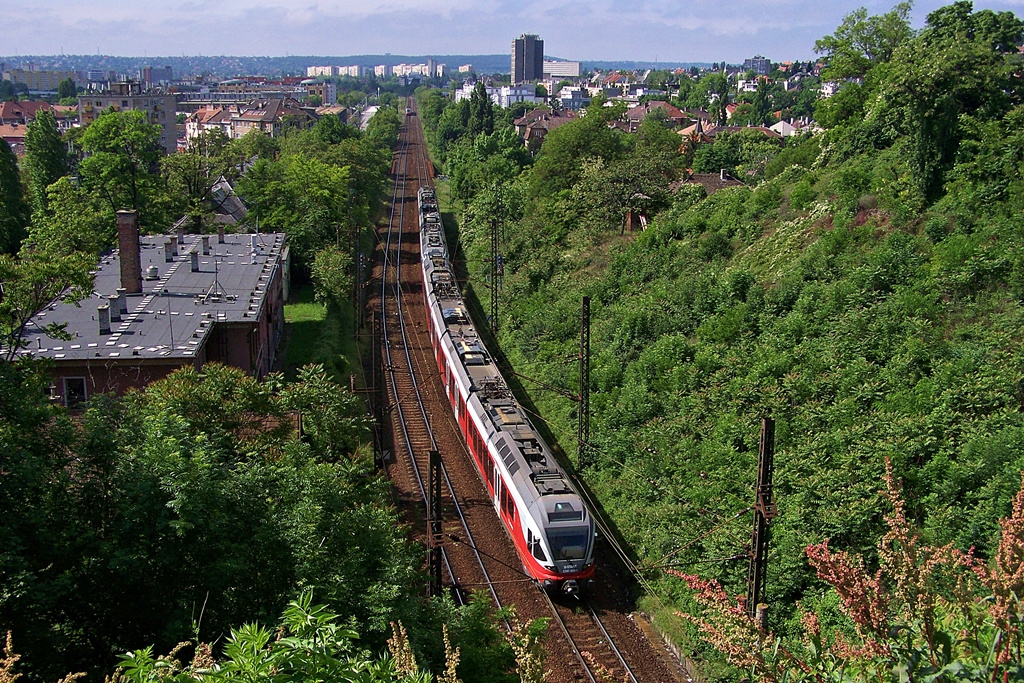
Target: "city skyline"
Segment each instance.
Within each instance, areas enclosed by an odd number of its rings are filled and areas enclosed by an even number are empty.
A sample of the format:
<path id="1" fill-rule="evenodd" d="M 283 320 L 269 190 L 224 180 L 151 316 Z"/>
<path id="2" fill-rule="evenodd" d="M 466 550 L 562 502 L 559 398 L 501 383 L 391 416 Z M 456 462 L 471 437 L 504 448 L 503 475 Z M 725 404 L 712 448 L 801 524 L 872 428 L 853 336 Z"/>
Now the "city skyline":
<path id="1" fill-rule="evenodd" d="M 521 33 L 535 33 L 545 40 L 545 53 L 567 59 L 590 61 L 625 60 L 656 62 L 738 62 L 757 53 L 774 60 L 814 58 L 814 40 L 833 32 L 844 16 L 863 5 L 873 14 L 886 13 L 895 3 L 881 1 L 825 3 L 802 0 L 740 0 L 727 6 L 702 0 L 684 5 L 663 0 L 636 0 L 627 5 L 614 0 L 510 3 L 497 0 L 397 0 L 357 3 L 346 0 L 298 0 L 285 7 L 280 0 L 225 0 L 220 3 L 161 3 L 139 0 L 126 8 L 101 0 L 37 0 L 31 4 L 0 0 L 0 10 L 7 26 L 4 52 L 10 55 L 99 54 L 134 56 L 208 55 L 269 56 L 333 54 L 491 54 L 508 52 L 511 40 Z M 1024 0 L 989 0 L 974 3 L 976 9 L 1020 11 Z M 916 3 L 911 16 L 914 27 L 922 26 L 927 13 L 950 2 L 929 1 Z"/>

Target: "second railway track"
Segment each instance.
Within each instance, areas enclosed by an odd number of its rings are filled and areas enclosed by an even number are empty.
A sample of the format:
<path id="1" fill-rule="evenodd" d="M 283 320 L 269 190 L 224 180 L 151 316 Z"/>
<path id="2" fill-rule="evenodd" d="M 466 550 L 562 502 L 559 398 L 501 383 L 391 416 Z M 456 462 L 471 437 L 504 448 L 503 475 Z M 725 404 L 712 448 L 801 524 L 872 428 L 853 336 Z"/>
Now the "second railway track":
<path id="1" fill-rule="evenodd" d="M 546 641 L 548 681 L 630 681 L 670 681 L 676 678 L 626 614 L 612 612 L 604 618 L 583 600 L 574 598 L 552 600 L 522 571 L 520 561 L 467 451 L 445 395 L 425 324 L 425 309 L 419 269 L 419 227 L 416 191 L 422 185 L 432 186 L 431 169 L 418 117 L 407 115 L 393 165 L 395 190 L 388 225 L 380 227 L 380 257 L 375 271 L 381 285 L 375 305 L 382 321 L 380 336 L 383 376 L 387 383 L 387 402 L 384 410 L 393 442 L 387 472 L 404 502 L 404 517 L 423 541 L 427 537 L 425 512 L 427 459 L 433 449 L 441 454 L 443 480 L 442 515 L 444 519 L 443 582 L 461 600 L 471 591 L 485 590 L 498 607 L 514 605 L 521 619 L 548 618 L 552 623 Z"/>

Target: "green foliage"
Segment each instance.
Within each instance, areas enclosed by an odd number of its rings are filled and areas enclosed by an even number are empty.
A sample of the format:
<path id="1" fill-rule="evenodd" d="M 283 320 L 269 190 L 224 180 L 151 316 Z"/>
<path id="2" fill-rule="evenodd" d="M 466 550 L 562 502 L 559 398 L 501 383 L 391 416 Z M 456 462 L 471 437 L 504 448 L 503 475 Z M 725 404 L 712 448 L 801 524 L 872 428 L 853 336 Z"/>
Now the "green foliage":
<path id="1" fill-rule="evenodd" d="M 790 137 L 787 141 L 785 147 L 776 154 L 765 166 L 764 175 L 765 179 L 772 179 L 794 165 L 807 169 L 812 168 L 820 153 L 820 137 L 807 133 L 806 135 Z"/>
<path id="2" fill-rule="evenodd" d="M 24 236 L 29 222 L 29 209 L 24 200 L 20 175 L 16 158 L 8 143 L 4 140 L 0 146 L 0 254 L 11 254 L 17 251 Z"/>
<path id="3" fill-rule="evenodd" d="M 909 21 L 912 2 L 901 2 L 886 14 L 868 17 L 866 8 L 860 8 L 846 16 L 834 35 L 827 36 L 815 42 L 815 52 L 822 54 L 826 65 L 822 75 L 826 80 L 839 81 L 846 79 L 863 77 L 876 65 L 889 61 L 895 50 L 912 38 L 913 34 Z"/>
<path id="4" fill-rule="evenodd" d="M 236 623 L 268 622 L 300 588 L 311 588 L 379 648 L 389 623 L 409 609 L 419 558 L 399 527 L 382 481 L 372 476 L 370 459 L 356 446 L 366 438 L 357 399 L 315 367 L 304 370 L 297 383 L 281 387 L 278 378 L 262 384 L 235 369 L 206 363 L 202 373 L 184 369 L 138 393 L 119 400 L 101 397 L 72 429 L 66 417 L 47 409 L 42 393 L 15 412 L 6 401 L 0 424 L 4 470 L 18 473 L 5 497 L 0 536 L 6 540 L 0 562 L 4 591 L 0 597 L 0 615 L 18 634 L 39 675 L 51 677 L 71 668 L 110 666 L 110 652 L 129 651 L 151 642 L 158 651 L 195 635 L 215 642 Z M 302 410 L 306 435 L 301 441 L 293 431 L 290 410 Z M 4 371 L 2 390 L 15 390 L 16 375 Z M 21 386 L 30 386 L 31 374 L 21 374 Z M 11 514 L 21 504 L 27 515 Z"/>
<path id="5" fill-rule="evenodd" d="M 536 196 L 551 196 L 569 188 L 582 178 L 585 160 L 598 158 L 606 163 L 620 157 L 623 147 L 619 132 L 608 128 L 604 119 L 597 116 L 588 115 L 565 124 L 550 133 L 545 140 L 534 166 L 530 185 L 531 193 Z"/>
<path id="6" fill-rule="evenodd" d="M 57 128 L 56 119 L 51 111 L 42 109 L 27 127 L 25 137 L 25 164 L 30 180 L 30 193 L 34 212 L 44 214 L 48 211 L 47 189 L 68 173 L 67 148 Z"/>
<path id="7" fill-rule="evenodd" d="M 106 207 L 99 203 L 92 195 L 76 184 L 68 177 L 63 177 L 47 188 L 47 212 L 43 214 L 36 213 L 25 242 L 31 248 L 50 255 L 60 257 L 76 252 L 95 257 L 113 245 L 115 240 L 115 225 Z"/>
<path id="8" fill-rule="evenodd" d="M 683 582 L 660 571 L 675 565 L 719 581 L 730 596 L 743 592 L 743 561 L 707 562 L 742 555 L 748 521 L 728 522 L 752 502 L 759 415 L 776 416 L 776 489 L 780 516 L 773 521 L 769 627 L 791 651 L 800 644 L 796 600 L 820 608 L 822 624 L 841 631 L 851 626 L 805 559 L 804 548 L 828 538 L 879 566 L 875 541 L 884 531 L 878 485 L 888 455 L 925 540 L 936 548 L 949 544 L 987 560 L 997 552 L 999 519 L 1008 515 L 1024 462 L 1017 455 L 1024 424 L 1019 413 L 1024 356 L 1017 342 L 1024 298 L 1024 174 L 1019 57 L 1002 51 L 1020 37 L 1017 19 L 959 3 L 932 14 L 920 34 L 908 30 L 902 5 L 879 19 L 855 12 L 833 37 L 828 53 L 831 69 L 861 71 L 861 84 L 848 83 L 823 107 L 830 130 L 778 144 L 753 131 L 721 135 L 695 153 L 694 170 L 732 169 L 751 186 L 720 190 L 706 198 L 702 187 L 688 185 L 651 207 L 645 233 L 617 235 L 620 170 L 643 168 L 642 141 L 607 131 L 605 117 L 567 124 L 548 137 L 534 165 L 507 186 L 515 200 L 500 233 L 504 263 L 498 341 L 515 371 L 571 391 L 577 378 L 563 360 L 575 353 L 580 296 L 592 297 L 592 464 L 582 475 L 639 560 L 665 609 L 660 618 L 696 608 Z M 473 265 L 488 257 L 493 192 L 486 186 L 468 208 L 459 235 L 475 292 L 489 285 L 487 267 Z M 526 389 L 562 446 L 576 442 L 575 405 L 553 393 Z M 677 623 L 672 627 L 699 657 L 719 657 L 700 644 L 692 625 Z M 710 103 L 710 82 L 687 91 Z"/>
<path id="9" fill-rule="evenodd" d="M 80 140 L 85 156 L 79 163 L 79 172 L 83 186 L 108 205 L 111 212 L 124 209 L 133 209 L 139 212 L 140 225 L 159 225 L 161 217 L 154 204 L 159 190 L 158 166 L 161 153 L 159 143 L 160 127 L 148 121 L 145 113 L 140 111 L 109 111 L 102 114 L 86 128 Z"/>
<path id="10" fill-rule="evenodd" d="M 74 98 L 77 94 L 77 89 L 73 80 L 69 77 L 62 80 L 58 83 L 57 97 L 62 100 L 69 98 Z"/>
<path id="11" fill-rule="evenodd" d="M 0 300 L 0 362 L 9 363 L 14 360 L 18 351 L 25 347 L 24 334 L 31 319 L 57 298 L 67 302 L 76 302 L 87 296 L 91 290 L 92 276 L 88 270 L 95 265 L 91 254 L 45 250 L 30 247 L 22 250 L 17 259 L 0 253 L 0 291 L 4 292 Z M 62 325 L 50 324 L 43 327 L 48 336 L 57 339 L 69 338 Z"/>
<path id="12" fill-rule="evenodd" d="M 287 233 L 296 266 L 300 269 L 309 269 L 317 252 L 327 246 L 338 242 L 342 225 L 348 223 L 351 175 L 348 166 L 338 166 L 298 151 L 274 162 L 261 157 L 237 183 L 238 191 L 252 208 L 247 220 L 259 222 L 261 231 L 277 231 Z"/>
<path id="13" fill-rule="evenodd" d="M 233 163 L 228 149 L 229 141 L 226 135 L 218 129 L 203 132 L 190 140 L 186 150 L 160 159 L 161 171 L 172 206 L 172 215 L 185 215 L 189 220 L 189 229 L 196 234 L 205 232 L 204 218 L 212 216 L 214 209 L 212 205 L 212 188 L 222 175 L 228 175 Z"/>
<path id="14" fill-rule="evenodd" d="M 330 246 L 316 253 L 311 269 L 311 274 L 314 285 L 316 301 L 328 306 L 339 307 L 346 301 L 351 292 L 353 281 L 350 273 L 351 263 L 351 256 L 337 248 Z"/>
<path id="15" fill-rule="evenodd" d="M 366 134 L 369 139 L 381 147 L 389 149 L 393 148 L 397 145 L 402 121 L 400 116 L 395 108 L 387 106 L 381 106 L 367 124 Z"/>
<path id="16" fill-rule="evenodd" d="M 760 177 L 764 174 L 769 163 L 781 149 L 781 142 L 776 138 L 768 138 L 760 130 L 743 130 L 736 132 L 725 132 L 718 134 L 712 144 L 701 145 L 696 151 L 693 162 L 694 171 L 705 173 L 716 173 L 722 170 L 737 177 Z"/>

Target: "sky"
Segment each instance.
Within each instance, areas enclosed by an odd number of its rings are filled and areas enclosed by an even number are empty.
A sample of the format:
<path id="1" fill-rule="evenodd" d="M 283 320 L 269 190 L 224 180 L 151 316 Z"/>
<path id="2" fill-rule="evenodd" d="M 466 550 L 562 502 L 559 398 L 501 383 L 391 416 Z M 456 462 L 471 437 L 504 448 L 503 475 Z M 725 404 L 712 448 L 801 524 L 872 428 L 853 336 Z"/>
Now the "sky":
<path id="1" fill-rule="evenodd" d="M 758 53 L 776 61 L 814 58 L 813 41 L 834 31 L 846 14 L 863 5 L 874 15 L 890 10 L 895 1 L 851 0 L 405 0 L 0 0 L 0 55 L 99 54 L 130 56 L 232 55 L 249 56 L 393 54 L 422 55 L 509 53 L 511 40 L 521 33 L 537 33 L 545 42 L 545 56 L 585 61 L 698 62 L 728 61 L 735 64 Z M 1024 0 L 978 0 L 974 9 L 1010 10 L 1024 17 Z M 919 28 L 929 12 L 949 2 L 919 0 L 912 11 L 912 23 Z"/>

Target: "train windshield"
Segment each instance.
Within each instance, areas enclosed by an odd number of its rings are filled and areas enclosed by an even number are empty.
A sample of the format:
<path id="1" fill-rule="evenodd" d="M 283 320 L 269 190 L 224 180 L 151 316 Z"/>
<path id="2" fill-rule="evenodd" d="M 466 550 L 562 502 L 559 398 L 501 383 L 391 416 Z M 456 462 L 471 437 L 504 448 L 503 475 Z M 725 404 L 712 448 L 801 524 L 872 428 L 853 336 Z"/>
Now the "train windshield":
<path id="1" fill-rule="evenodd" d="M 559 530 L 548 530 L 548 539 L 553 555 L 553 560 L 585 560 L 590 533 L 588 527 Z"/>

